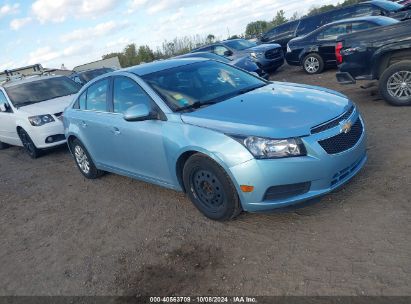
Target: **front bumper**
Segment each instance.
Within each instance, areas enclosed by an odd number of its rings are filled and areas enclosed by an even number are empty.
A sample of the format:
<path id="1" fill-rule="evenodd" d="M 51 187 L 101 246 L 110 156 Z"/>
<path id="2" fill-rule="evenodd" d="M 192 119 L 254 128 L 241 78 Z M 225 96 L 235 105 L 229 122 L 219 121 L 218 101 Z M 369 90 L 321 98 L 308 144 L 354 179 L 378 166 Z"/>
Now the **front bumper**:
<path id="1" fill-rule="evenodd" d="M 60 145 L 67 143 L 66 142 L 63 123 L 59 120 L 54 121 L 56 122 L 51 123 L 38 127 L 30 127 L 30 129 L 26 130 L 37 148 L 44 149 L 54 147 Z M 50 142 L 46 139 L 52 137 L 52 142 Z"/>
<path id="2" fill-rule="evenodd" d="M 279 68 L 280 67 L 284 64 L 284 58 L 282 55 L 281 57 L 273 59 L 259 58 L 256 62 L 259 67 L 265 71 L 268 71 Z"/>
<path id="3" fill-rule="evenodd" d="M 243 209 L 250 212 L 265 211 L 294 204 L 320 196 L 330 192 L 346 183 L 359 172 L 366 162 L 367 158 L 366 151 L 366 134 L 364 128 L 360 138 L 356 144 L 351 148 L 338 154 L 327 154 L 318 141 L 334 136 L 340 132 L 339 125 L 329 130 L 302 138 L 307 149 L 308 155 L 303 157 L 263 160 L 254 159 L 230 168 L 230 173 L 234 180 L 239 194 Z M 267 189 L 274 186 L 279 186 L 301 184 L 309 184 L 309 189 L 304 193 L 273 200 L 265 200 Z M 247 193 L 241 192 L 240 185 L 250 185 L 254 186 L 254 191 Z M 359 117 L 357 111 L 353 116 Z"/>

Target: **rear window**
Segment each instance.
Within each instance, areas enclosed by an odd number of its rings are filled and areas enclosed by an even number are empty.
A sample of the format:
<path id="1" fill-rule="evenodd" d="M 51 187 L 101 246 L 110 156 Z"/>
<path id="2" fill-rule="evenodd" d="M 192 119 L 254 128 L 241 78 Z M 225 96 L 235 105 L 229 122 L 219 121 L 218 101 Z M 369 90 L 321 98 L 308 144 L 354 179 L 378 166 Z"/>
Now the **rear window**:
<path id="1" fill-rule="evenodd" d="M 78 92 L 81 86 L 76 83 L 70 79 L 66 77 L 58 77 L 54 78 L 48 78 L 20 84 L 5 88 L 5 89 L 11 101 L 16 107 L 40 102 L 53 99 L 60 97 L 74 94 Z"/>
<path id="2" fill-rule="evenodd" d="M 113 69 L 107 68 L 104 68 L 100 69 L 92 70 L 80 73 L 81 76 L 85 82 L 88 82 L 93 79 L 106 73 L 108 73 L 114 71 Z"/>

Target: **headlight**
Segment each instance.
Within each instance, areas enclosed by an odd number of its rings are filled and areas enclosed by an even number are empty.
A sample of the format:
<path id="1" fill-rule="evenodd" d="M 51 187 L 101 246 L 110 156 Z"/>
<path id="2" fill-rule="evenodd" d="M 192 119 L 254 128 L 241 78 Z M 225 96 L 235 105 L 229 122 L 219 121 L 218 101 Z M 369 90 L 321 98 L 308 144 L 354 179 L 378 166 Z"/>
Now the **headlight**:
<path id="1" fill-rule="evenodd" d="M 261 52 L 251 52 L 250 55 L 252 58 L 257 58 L 263 56 L 263 53 Z"/>
<path id="2" fill-rule="evenodd" d="M 50 123 L 55 121 L 53 117 L 51 115 L 48 114 L 44 115 L 32 116 L 28 118 L 32 126 L 41 126 L 45 124 Z"/>
<path id="3" fill-rule="evenodd" d="M 280 139 L 271 139 L 252 136 L 244 138 L 235 138 L 242 144 L 252 153 L 255 158 L 263 159 L 272 158 L 282 158 L 287 157 L 302 156 L 306 155 L 306 151 L 305 147 L 300 138 Z"/>

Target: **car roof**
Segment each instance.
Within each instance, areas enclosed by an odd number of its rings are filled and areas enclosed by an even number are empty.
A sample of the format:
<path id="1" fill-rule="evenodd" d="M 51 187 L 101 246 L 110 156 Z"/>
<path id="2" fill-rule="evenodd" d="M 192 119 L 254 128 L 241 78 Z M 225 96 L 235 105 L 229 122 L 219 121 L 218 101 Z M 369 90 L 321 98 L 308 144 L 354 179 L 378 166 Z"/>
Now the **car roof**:
<path id="1" fill-rule="evenodd" d="M 172 59 L 157 61 L 149 63 L 145 63 L 122 70 L 118 71 L 125 71 L 130 72 L 139 76 L 142 76 L 160 71 L 169 69 L 190 64 L 203 61 L 207 61 L 210 59 L 202 58 L 182 58 L 178 59 Z M 111 72 L 114 73 L 116 72 Z"/>
<path id="2" fill-rule="evenodd" d="M 326 26 L 338 24 L 349 22 L 364 21 L 374 21 L 388 19 L 393 19 L 393 18 L 382 16 L 362 16 L 364 17 L 360 17 L 350 18 L 344 19 L 329 23 L 324 26 Z"/>
<path id="3" fill-rule="evenodd" d="M 27 83 L 44 80 L 45 79 L 51 79 L 53 78 L 66 77 L 62 75 L 53 75 L 51 76 L 34 76 L 21 79 L 17 80 L 13 80 L 3 83 L 1 86 L 5 88 L 10 87 L 11 87 L 22 84 Z"/>

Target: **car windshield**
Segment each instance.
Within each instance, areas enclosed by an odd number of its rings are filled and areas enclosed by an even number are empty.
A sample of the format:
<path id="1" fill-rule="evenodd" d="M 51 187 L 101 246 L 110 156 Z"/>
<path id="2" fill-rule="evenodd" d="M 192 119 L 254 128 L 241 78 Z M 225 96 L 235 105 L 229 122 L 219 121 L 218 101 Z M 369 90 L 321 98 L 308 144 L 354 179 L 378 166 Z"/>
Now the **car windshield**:
<path id="1" fill-rule="evenodd" d="M 27 105 L 44 101 L 49 100 L 60 97 L 74 94 L 78 92 L 80 88 L 78 84 L 66 77 L 57 77 L 55 78 L 50 78 L 33 81 L 15 85 L 5 88 L 6 91 L 12 103 L 17 107 Z"/>
<path id="2" fill-rule="evenodd" d="M 253 42 L 247 40 L 241 39 L 242 40 L 237 40 L 225 41 L 224 44 L 230 48 L 237 50 L 244 50 L 253 47 L 255 47 L 257 44 Z"/>
<path id="3" fill-rule="evenodd" d="M 247 92 L 266 85 L 266 82 L 250 74 L 226 64 L 219 62 L 210 60 L 193 63 L 141 76 L 162 98 L 172 110 L 178 111 L 190 108 L 195 108 L 214 103 L 220 102 L 224 100 Z"/>
<path id="4" fill-rule="evenodd" d="M 403 9 L 403 5 L 396 3 L 388 1 L 378 1 L 380 2 L 375 2 L 376 5 L 384 9 L 392 12 L 400 10 L 402 7 Z"/>
<path id="5" fill-rule="evenodd" d="M 113 69 L 107 68 L 102 68 L 100 69 L 99 69 L 87 71 L 80 73 L 81 77 L 87 82 L 97 77 L 106 73 L 114 71 Z"/>

